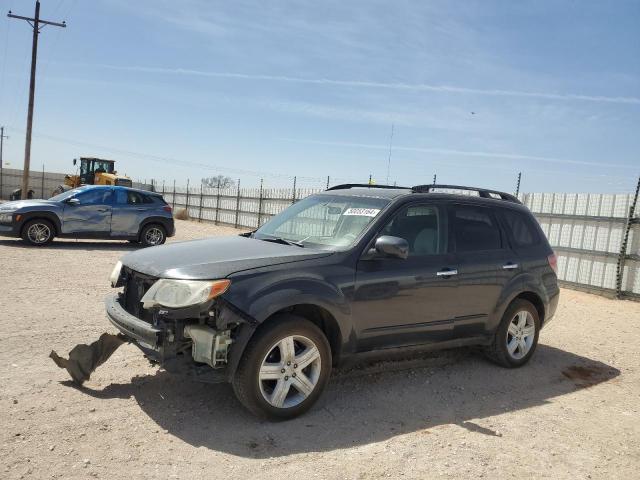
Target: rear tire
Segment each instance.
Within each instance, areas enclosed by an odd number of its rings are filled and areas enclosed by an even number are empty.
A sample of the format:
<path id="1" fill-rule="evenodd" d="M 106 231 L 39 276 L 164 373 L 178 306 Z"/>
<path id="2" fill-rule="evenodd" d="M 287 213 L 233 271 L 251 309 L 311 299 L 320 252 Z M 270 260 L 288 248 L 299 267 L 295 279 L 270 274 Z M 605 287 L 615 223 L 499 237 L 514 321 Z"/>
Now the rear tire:
<path id="1" fill-rule="evenodd" d="M 164 244 L 166 240 L 166 231 L 162 225 L 156 224 L 151 224 L 145 226 L 142 230 L 140 235 L 139 242 L 145 247 L 155 246 Z"/>
<path id="2" fill-rule="evenodd" d="M 27 222 L 23 227 L 21 236 L 24 242 L 33 246 L 44 246 L 51 243 L 55 235 L 55 230 L 53 225 L 50 221 L 43 219 L 35 219 Z"/>
<path id="3" fill-rule="evenodd" d="M 511 368 L 519 367 L 527 363 L 533 355 L 537 346 L 541 324 L 538 312 L 532 303 L 522 299 L 517 299 L 509 305 L 495 334 L 493 342 L 485 351 L 486 356 L 491 360 L 504 367 Z"/>
<path id="4" fill-rule="evenodd" d="M 274 420 L 281 420 L 293 418 L 307 411 L 319 398 L 328 382 L 332 366 L 332 358 L 329 344 L 323 332 L 314 324 L 302 317 L 290 314 L 279 314 L 257 332 L 248 344 L 232 381 L 234 391 L 239 401 L 250 411 L 259 416 Z"/>

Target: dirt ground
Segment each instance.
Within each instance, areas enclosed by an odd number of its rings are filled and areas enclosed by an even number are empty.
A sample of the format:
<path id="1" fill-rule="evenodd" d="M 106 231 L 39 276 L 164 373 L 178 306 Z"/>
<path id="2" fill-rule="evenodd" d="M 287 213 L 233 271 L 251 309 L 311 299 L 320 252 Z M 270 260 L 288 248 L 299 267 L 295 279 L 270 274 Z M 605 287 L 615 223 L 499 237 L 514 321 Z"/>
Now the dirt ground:
<path id="1" fill-rule="evenodd" d="M 258 420 L 240 408 L 229 385 L 205 385 L 174 377 L 150 366 L 135 347 L 126 344 L 78 390 L 47 356 L 52 348 L 65 355 L 75 344 L 92 341 L 105 331 L 113 331 L 105 318 L 102 300 L 111 290 L 107 278 L 117 259 L 136 247 L 118 242 L 58 241 L 47 248 L 28 248 L 16 239 L 0 240 L 0 478 L 186 478 L 344 478 L 348 479 L 399 478 L 638 478 L 640 460 L 640 303 L 612 300 L 563 289 L 558 315 L 541 334 L 539 349 L 531 363 L 519 370 L 506 370 L 493 365 L 471 350 L 448 351 L 396 362 L 387 362 L 336 372 L 324 396 L 311 412 L 290 422 L 272 423 Z M 233 229 L 180 221 L 173 241 L 236 233 Z"/>

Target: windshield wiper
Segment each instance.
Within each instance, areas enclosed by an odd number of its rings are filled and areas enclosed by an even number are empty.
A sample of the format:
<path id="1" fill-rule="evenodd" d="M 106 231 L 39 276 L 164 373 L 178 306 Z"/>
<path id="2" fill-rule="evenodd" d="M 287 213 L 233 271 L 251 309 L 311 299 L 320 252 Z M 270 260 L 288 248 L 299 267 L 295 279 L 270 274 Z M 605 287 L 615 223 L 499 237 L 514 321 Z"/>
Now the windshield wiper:
<path id="1" fill-rule="evenodd" d="M 288 245 L 297 246 L 303 248 L 305 246 L 301 243 L 290 240 L 280 237 L 273 237 L 271 238 L 260 238 L 260 240 L 267 241 L 275 243 L 279 243 Z"/>

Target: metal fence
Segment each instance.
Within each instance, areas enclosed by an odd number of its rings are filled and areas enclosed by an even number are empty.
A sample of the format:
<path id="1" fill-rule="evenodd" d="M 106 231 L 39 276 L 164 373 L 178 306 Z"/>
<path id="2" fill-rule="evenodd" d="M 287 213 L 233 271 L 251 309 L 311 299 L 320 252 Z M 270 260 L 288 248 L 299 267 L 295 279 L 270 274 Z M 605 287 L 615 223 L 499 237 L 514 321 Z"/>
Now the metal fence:
<path id="1" fill-rule="evenodd" d="M 520 195 L 521 200 L 533 212 L 558 256 L 558 277 L 566 285 L 600 293 L 640 298 L 640 220 L 637 212 L 633 208 L 637 202 L 637 195 L 629 194 L 579 194 L 557 193 L 534 193 Z"/>
<path id="2" fill-rule="evenodd" d="M 533 212 L 558 256 L 558 277 L 565 286 L 588 290 L 592 292 L 640 299 L 640 219 L 636 207 L 638 192 L 634 194 L 520 193 L 519 198 Z M 163 194 L 165 199 L 176 211 L 186 209 L 191 219 L 229 225 L 239 228 L 257 228 L 272 217 L 300 199 L 323 190 L 323 188 L 245 188 L 236 187 L 221 189 L 198 186 L 183 186 L 134 183 L 137 188 L 152 189 Z M 30 183 L 36 198 L 48 198 L 53 190 L 64 181 L 64 174 L 47 172 L 31 172 Z M 2 174 L 0 197 L 6 199 L 14 189 L 20 188 L 22 171 L 4 168 Z M 305 228 L 313 228 L 314 219 L 310 218 Z"/>
<path id="3" fill-rule="evenodd" d="M 640 298 L 640 222 L 637 211 L 630 216 L 637 195 L 629 194 L 528 193 L 518 195 L 524 204 L 533 212 L 558 256 L 558 277 L 565 286 L 584 289 L 596 293 Z M 170 186 L 158 188 L 164 195 L 166 201 L 178 210 L 186 208 L 191 219 L 213 222 L 243 228 L 256 228 L 299 199 L 318 192 L 323 189 L 290 189 L 238 188 L 224 189 Z"/>

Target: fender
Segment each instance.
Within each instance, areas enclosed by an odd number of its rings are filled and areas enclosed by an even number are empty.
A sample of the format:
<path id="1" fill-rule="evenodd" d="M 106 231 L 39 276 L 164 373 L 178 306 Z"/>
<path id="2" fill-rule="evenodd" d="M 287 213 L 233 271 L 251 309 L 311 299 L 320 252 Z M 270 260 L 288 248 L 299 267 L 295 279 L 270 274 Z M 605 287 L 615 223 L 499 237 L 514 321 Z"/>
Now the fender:
<path id="1" fill-rule="evenodd" d="M 232 286 L 224 298 L 256 322 L 252 325 L 248 324 L 242 325 L 231 355 L 228 374 L 232 376 L 246 346 L 258 327 L 277 312 L 302 304 L 321 307 L 330 313 L 336 321 L 342 340 L 341 351 L 348 350 L 348 341 L 352 338 L 353 326 L 349 301 L 344 292 L 332 286 L 333 282 L 329 282 L 323 278 L 325 268 L 320 268 L 313 273 L 306 269 L 295 273 L 283 271 L 260 274 L 245 272 L 231 276 Z M 325 267 L 330 270 L 340 269 L 344 275 L 348 269 L 353 280 L 353 270 L 342 267 Z M 240 288 L 233 289 L 233 284 L 240 285 Z"/>
<path id="2" fill-rule="evenodd" d="M 47 219 L 53 223 L 56 235 L 59 235 L 62 231 L 60 218 L 54 212 L 44 211 L 29 211 L 24 213 L 17 213 L 22 216 L 20 221 L 17 225 L 17 233 L 20 234 L 22 233 L 22 229 L 25 223 L 30 220 L 38 218 L 43 219 Z"/>

